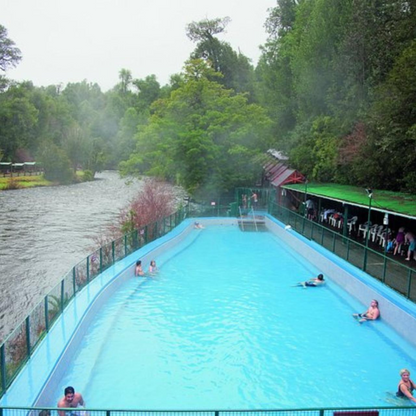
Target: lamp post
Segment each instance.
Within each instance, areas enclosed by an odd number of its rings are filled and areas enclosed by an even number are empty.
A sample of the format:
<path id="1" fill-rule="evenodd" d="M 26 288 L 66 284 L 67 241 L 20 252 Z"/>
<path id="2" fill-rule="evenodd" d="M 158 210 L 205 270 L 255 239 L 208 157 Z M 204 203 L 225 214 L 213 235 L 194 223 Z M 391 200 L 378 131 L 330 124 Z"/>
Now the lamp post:
<path id="1" fill-rule="evenodd" d="M 366 271 L 367 260 L 367 256 L 369 240 L 370 230 L 370 226 L 371 210 L 373 193 L 372 189 L 368 188 L 370 189 L 366 189 L 367 194 L 369 198 L 369 205 L 368 214 L 367 225 L 366 240 L 365 244 L 364 261 L 363 270 Z"/>
<path id="2" fill-rule="evenodd" d="M 308 181 L 306 177 L 305 176 L 304 186 L 305 184 L 304 195 L 304 200 L 303 204 L 304 208 L 304 212 L 302 226 L 302 234 L 304 233 L 305 223 L 305 218 L 307 218 L 307 208 L 306 204 L 307 198 L 307 185 Z"/>

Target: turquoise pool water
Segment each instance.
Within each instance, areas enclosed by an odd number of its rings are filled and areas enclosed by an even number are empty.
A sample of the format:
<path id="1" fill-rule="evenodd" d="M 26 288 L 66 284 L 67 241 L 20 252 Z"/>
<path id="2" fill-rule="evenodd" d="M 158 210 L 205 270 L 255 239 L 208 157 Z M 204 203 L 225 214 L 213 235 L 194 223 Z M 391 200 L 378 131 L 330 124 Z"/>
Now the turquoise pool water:
<path id="1" fill-rule="evenodd" d="M 68 364 L 65 376 L 56 386 L 55 397 L 57 402 L 65 386 L 72 385 L 84 395 L 88 408 L 146 409 L 253 409 L 374 406 L 392 405 L 391 398 L 399 380 L 398 369 L 405 367 L 416 370 L 416 349 L 406 343 L 381 321 L 359 325 L 351 316 L 352 312 L 361 311 L 365 308 L 328 279 L 326 287 L 304 289 L 292 286 L 297 282 L 316 275 L 319 271 L 288 249 L 271 233 L 242 232 L 236 227 L 211 226 L 203 230 L 193 230 L 191 236 L 172 251 L 157 259 L 161 271 L 156 278 L 133 278 L 123 285 L 97 315 L 72 362 Z"/>

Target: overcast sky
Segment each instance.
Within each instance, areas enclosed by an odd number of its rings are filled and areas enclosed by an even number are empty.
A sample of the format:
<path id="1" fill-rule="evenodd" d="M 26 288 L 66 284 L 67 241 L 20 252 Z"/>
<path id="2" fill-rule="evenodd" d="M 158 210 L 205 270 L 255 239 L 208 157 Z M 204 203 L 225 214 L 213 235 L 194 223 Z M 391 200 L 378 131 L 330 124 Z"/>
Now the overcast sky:
<path id="1" fill-rule="evenodd" d="M 260 55 L 259 46 L 267 40 L 264 25 L 268 13 L 267 9 L 276 5 L 276 0 L 0 0 L 0 24 L 6 27 L 9 36 L 21 51 L 23 58 L 16 68 L 7 71 L 7 77 L 18 81 L 30 80 L 37 86 L 74 82 L 79 82 L 85 79 L 89 82 L 97 82 L 104 92 L 117 84 L 120 68 L 131 70 L 133 78 L 143 78 L 154 73 L 162 85 L 168 83 L 170 75 L 180 72 L 195 46 L 185 35 L 186 24 L 207 18 L 211 19 L 229 16 L 231 21 L 225 34 L 220 35 L 220 39 L 230 43 L 235 50 L 239 50 L 256 64 Z"/>

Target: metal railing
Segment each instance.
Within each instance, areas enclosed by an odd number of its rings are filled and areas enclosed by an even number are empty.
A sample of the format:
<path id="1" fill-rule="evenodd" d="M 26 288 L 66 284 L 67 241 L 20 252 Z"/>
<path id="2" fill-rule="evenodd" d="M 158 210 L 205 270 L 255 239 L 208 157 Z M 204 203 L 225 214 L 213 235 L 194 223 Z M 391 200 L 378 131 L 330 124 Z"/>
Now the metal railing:
<path id="1" fill-rule="evenodd" d="M 84 409 L 82 412 L 90 416 L 290 416 L 380 416 L 407 416 L 414 415 L 415 407 L 411 405 L 407 406 L 402 406 L 369 407 L 351 408 L 322 408 L 300 409 L 257 410 L 163 410 L 104 410 Z M 0 416 L 43 416 L 58 415 L 57 408 L 25 408 L 5 407 L 0 409 Z M 73 415 L 80 413 L 74 409 L 71 409 Z"/>
<path id="2" fill-rule="evenodd" d="M 45 297 L 5 340 L 0 347 L 0 397 L 4 394 L 22 368 L 68 304 L 79 292 L 100 274 L 115 263 L 154 240 L 166 234 L 184 220 L 185 214 L 184 209 L 180 209 L 171 215 L 127 234 L 99 248 L 73 267 L 62 279 Z"/>
<path id="3" fill-rule="evenodd" d="M 297 232 L 307 238 L 316 242 L 338 256 L 364 271 L 414 302 L 416 302 L 416 270 L 403 264 L 396 260 L 361 243 L 328 228 L 323 225 L 307 219 L 306 217 L 290 210 L 274 202 L 269 204 L 269 214 L 284 223 L 289 225 Z"/>

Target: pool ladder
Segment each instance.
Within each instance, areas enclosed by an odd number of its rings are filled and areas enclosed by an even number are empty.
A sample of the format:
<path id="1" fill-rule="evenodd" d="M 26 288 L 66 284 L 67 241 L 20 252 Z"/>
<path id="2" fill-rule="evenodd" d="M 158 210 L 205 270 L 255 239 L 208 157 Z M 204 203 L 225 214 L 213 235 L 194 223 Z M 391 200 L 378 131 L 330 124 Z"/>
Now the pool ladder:
<path id="1" fill-rule="evenodd" d="M 239 207 L 239 211 L 240 215 L 239 220 L 239 225 L 240 225 L 242 230 L 245 231 L 244 228 L 244 223 L 251 224 L 251 223 L 254 224 L 255 230 L 258 231 L 257 221 L 256 218 L 255 214 L 254 209 L 255 208 L 251 207 L 251 210 L 248 212 L 252 214 L 252 220 L 249 220 L 249 218 L 243 218 L 243 214 L 241 208 L 242 207 Z"/>

